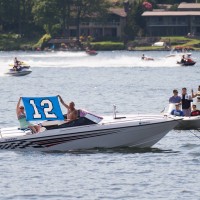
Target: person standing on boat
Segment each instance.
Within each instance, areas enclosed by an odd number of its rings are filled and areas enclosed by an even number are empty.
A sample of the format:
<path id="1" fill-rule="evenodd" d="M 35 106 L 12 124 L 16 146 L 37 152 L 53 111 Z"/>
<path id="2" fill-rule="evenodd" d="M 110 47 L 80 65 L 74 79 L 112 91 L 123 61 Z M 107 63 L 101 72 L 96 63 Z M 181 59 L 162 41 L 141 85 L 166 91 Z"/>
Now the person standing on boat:
<path id="1" fill-rule="evenodd" d="M 70 102 L 68 106 L 63 100 L 59 94 L 58 96 L 60 100 L 60 101 L 64 107 L 66 107 L 68 111 L 67 112 L 67 117 L 66 121 L 69 122 L 77 119 L 78 117 L 78 112 L 75 108 L 75 106 L 74 102 Z"/>
<path id="2" fill-rule="evenodd" d="M 34 133 L 38 133 L 40 130 L 40 126 L 38 125 L 34 125 L 27 121 L 26 119 L 26 115 L 24 110 L 24 106 L 20 106 L 20 103 L 22 98 L 20 96 L 18 103 L 17 102 L 16 112 L 18 120 L 19 120 L 20 126 L 21 129 L 25 129 L 30 128 L 33 132 Z"/>
<path id="3" fill-rule="evenodd" d="M 195 103 L 194 105 L 193 103 L 192 108 L 191 116 L 196 116 L 200 115 L 200 111 L 198 110 L 197 109 Z"/>
<path id="4" fill-rule="evenodd" d="M 176 105 L 175 103 L 175 110 L 174 108 L 171 112 L 171 115 L 178 116 L 184 116 L 184 115 L 183 111 L 180 110 L 180 106 L 178 102 Z"/>
<path id="5" fill-rule="evenodd" d="M 197 98 L 197 102 L 200 102 L 200 85 L 198 86 L 198 90 L 195 94 L 192 88 L 192 91 L 191 89 L 192 94 L 192 98 L 198 97 Z"/>
<path id="6" fill-rule="evenodd" d="M 169 99 L 169 103 L 175 104 L 176 103 L 181 103 L 181 98 L 178 94 L 178 90 L 174 89 L 173 92 L 173 97 L 172 95 Z"/>
<path id="7" fill-rule="evenodd" d="M 182 110 L 185 116 L 190 116 L 191 112 L 191 103 L 193 100 L 192 101 L 192 96 L 188 94 L 187 95 L 187 90 L 186 88 L 182 88 L 182 96 L 181 98 Z"/>
<path id="8" fill-rule="evenodd" d="M 197 109 L 199 109 L 200 111 L 200 85 L 198 86 L 198 90 L 195 94 L 192 88 L 192 91 L 191 89 L 192 97 L 192 98 L 196 98 L 194 97 L 198 98 L 196 99 L 196 103 Z"/>

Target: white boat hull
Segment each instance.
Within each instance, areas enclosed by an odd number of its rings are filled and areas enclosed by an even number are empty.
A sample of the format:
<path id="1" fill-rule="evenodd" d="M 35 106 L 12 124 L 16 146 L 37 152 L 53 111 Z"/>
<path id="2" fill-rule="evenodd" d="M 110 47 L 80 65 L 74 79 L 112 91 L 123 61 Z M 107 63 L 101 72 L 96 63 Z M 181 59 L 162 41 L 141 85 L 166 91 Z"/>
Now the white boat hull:
<path id="1" fill-rule="evenodd" d="M 16 71 L 12 69 L 11 68 L 8 72 L 4 73 L 7 75 L 14 76 L 24 76 L 29 74 L 33 71 L 31 69 L 27 68 L 23 68 L 22 70 Z"/>
<path id="2" fill-rule="evenodd" d="M 183 117 L 183 120 L 178 124 L 177 125 L 174 129 L 179 130 L 196 130 L 200 129 L 200 116 L 191 116 L 187 117 Z M 166 114 L 166 115 L 170 115 L 171 111 L 175 108 L 175 105 L 171 103 L 170 102 L 168 110 Z M 172 117 L 176 119 L 176 116 L 170 116 Z M 197 103 L 195 104 L 199 106 L 199 103 Z"/>
<path id="3" fill-rule="evenodd" d="M 177 126 L 176 125 L 174 129 L 179 130 L 196 130 L 200 129 L 200 116 L 193 116 L 189 117 L 183 117 L 183 119 Z"/>
<path id="4" fill-rule="evenodd" d="M 139 148 L 150 147 L 154 145 L 179 123 L 181 119 L 176 120 L 159 116 L 139 116 L 137 117 L 135 116 L 131 118 L 121 119 L 117 119 L 110 122 L 104 121 L 100 124 L 89 125 L 76 127 L 64 128 L 48 130 L 42 132 L 37 134 L 26 135 L 26 133 L 22 134 L 21 136 L 17 136 L 14 129 L 1 129 L 0 150 L 20 150 L 43 151 L 66 151 L 99 148 L 131 147 L 137 147 Z"/>

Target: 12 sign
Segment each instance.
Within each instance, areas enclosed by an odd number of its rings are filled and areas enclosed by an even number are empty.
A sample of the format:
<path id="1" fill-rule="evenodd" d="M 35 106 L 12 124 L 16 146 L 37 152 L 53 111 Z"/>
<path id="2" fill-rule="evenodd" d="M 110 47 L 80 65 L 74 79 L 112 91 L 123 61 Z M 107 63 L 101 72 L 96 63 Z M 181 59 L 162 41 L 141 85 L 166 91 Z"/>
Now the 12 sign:
<path id="1" fill-rule="evenodd" d="M 62 120 L 64 119 L 63 116 L 59 103 L 57 95 L 52 97 L 22 97 L 22 99 L 26 112 L 26 117 L 27 121 L 40 120 Z"/>

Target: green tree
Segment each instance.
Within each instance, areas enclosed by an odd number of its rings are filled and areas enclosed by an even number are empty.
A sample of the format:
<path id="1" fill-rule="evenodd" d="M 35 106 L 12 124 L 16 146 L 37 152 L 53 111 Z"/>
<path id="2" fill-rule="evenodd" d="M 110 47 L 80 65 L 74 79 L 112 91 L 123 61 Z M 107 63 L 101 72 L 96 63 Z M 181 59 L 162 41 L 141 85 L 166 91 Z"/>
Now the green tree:
<path id="1" fill-rule="evenodd" d="M 18 16 L 18 0 L 0 0 L 0 5 L 1 9 L 0 14 L 0 19 L 3 30 L 4 31 L 15 31 L 16 33 L 18 26 L 18 22 L 17 24 Z"/>
<path id="2" fill-rule="evenodd" d="M 70 34 L 69 31 L 70 22 L 71 14 L 71 8 L 73 5 L 73 0 L 59 0 L 61 1 L 57 1 L 59 13 L 60 13 L 60 22 L 62 31 L 62 35 L 67 38 L 68 38 Z"/>
<path id="3" fill-rule="evenodd" d="M 34 16 L 34 22 L 45 30 L 46 33 L 49 34 L 53 35 L 55 34 L 55 30 L 56 28 L 56 32 L 60 27 L 59 14 L 59 12 L 57 4 L 57 0 L 35 0 L 32 8 L 32 12 Z"/>

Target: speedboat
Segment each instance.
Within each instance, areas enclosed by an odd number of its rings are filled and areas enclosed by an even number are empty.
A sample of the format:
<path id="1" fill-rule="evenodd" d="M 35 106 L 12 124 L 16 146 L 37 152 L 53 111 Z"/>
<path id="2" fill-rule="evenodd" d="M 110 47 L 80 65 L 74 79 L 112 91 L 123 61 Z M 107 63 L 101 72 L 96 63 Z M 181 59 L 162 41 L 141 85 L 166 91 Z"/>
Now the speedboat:
<path id="1" fill-rule="evenodd" d="M 120 117 L 112 116 L 100 117 L 88 112 L 84 112 L 86 114 L 71 122 L 67 123 L 64 121 L 45 121 L 41 123 L 41 132 L 34 134 L 29 129 L 22 130 L 17 127 L 3 128 L 0 129 L 0 150 L 42 151 L 46 152 L 63 151 L 70 151 L 83 150 L 97 148 L 135 147 L 142 148 L 150 147 L 157 143 L 160 140 L 182 120 L 182 118 L 177 118 L 175 119 L 169 116 L 157 115 L 128 115 Z"/>
<path id="2" fill-rule="evenodd" d="M 149 61 L 154 61 L 154 59 L 150 57 L 146 57 L 142 60 Z"/>
<path id="3" fill-rule="evenodd" d="M 177 64 L 180 64 L 182 66 L 192 66 L 196 64 L 196 62 L 192 60 L 191 61 L 181 62 L 177 62 Z"/>
<path id="4" fill-rule="evenodd" d="M 141 59 L 147 61 L 154 61 L 154 59 L 150 57 L 147 57 L 143 54 Z"/>
<path id="5" fill-rule="evenodd" d="M 86 50 L 86 52 L 88 55 L 92 55 L 93 56 L 99 54 L 94 50 Z"/>
<path id="6" fill-rule="evenodd" d="M 30 69 L 30 66 L 24 62 L 20 62 L 20 64 L 18 68 L 16 69 L 13 64 L 8 65 L 11 67 L 13 68 L 11 68 L 5 73 L 6 75 L 15 76 L 24 76 L 29 74 L 33 71 Z"/>
<path id="7" fill-rule="evenodd" d="M 170 58 L 175 57 L 179 59 L 180 58 L 184 56 L 187 57 L 189 57 L 193 54 L 189 52 L 187 52 L 177 51 L 173 49 L 169 52 L 171 53 L 165 57 Z"/>
<path id="8" fill-rule="evenodd" d="M 177 126 L 176 125 L 174 129 L 177 130 L 199 130 L 200 128 L 200 116 L 191 116 L 187 117 L 183 117 L 183 119 Z"/>
<path id="9" fill-rule="evenodd" d="M 196 130 L 200 129 L 200 116 L 190 116 L 188 117 L 183 117 L 182 121 L 175 126 L 174 129 L 179 130 Z M 169 106 L 167 113 L 164 114 L 169 115 L 170 115 L 172 109 L 173 110 L 175 108 L 175 104 L 170 103 Z M 173 117 L 175 120 L 176 116 L 175 116 L 170 116 Z"/>
<path id="10" fill-rule="evenodd" d="M 33 71 L 27 67 L 25 67 L 21 66 L 19 70 L 16 70 L 12 68 L 8 70 L 5 74 L 7 75 L 14 76 L 24 76 L 29 74 Z"/>

